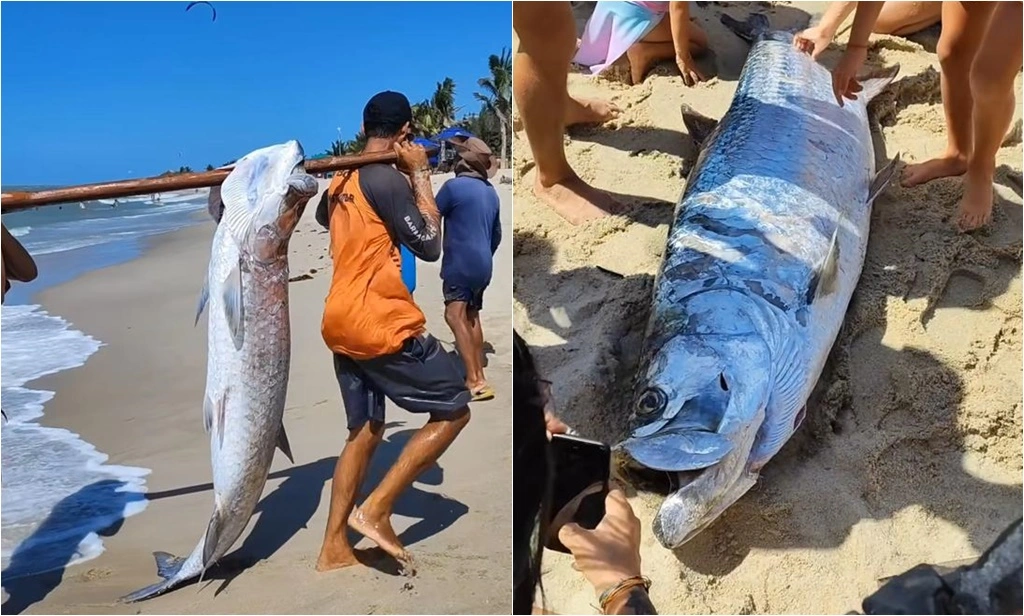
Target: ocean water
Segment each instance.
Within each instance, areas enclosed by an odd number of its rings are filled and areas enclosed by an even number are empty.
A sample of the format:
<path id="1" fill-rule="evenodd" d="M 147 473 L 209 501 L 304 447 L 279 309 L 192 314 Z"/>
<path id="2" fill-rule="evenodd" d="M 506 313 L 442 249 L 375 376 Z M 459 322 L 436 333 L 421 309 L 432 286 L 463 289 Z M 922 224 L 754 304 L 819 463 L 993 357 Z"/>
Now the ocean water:
<path id="1" fill-rule="evenodd" d="M 3 222 L 36 259 L 40 277 L 28 284 L 14 283 L 0 312 L 0 403 L 9 420 L 0 428 L 0 454 L 3 506 L 0 512 L 3 586 L 10 593 L 10 581 L 29 575 L 56 570 L 99 556 L 103 549 L 102 537 L 114 534 L 125 518 L 145 509 L 145 478 L 150 469 L 106 464 L 108 456 L 69 430 L 39 424 L 54 392 L 32 387 L 32 380 L 81 366 L 104 344 L 31 300 L 41 290 L 70 280 L 87 272 L 127 261 L 141 255 L 146 238 L 205 221 L 206 191 L 163 195 L 159 203 L 143 197 L 47 207 L 3 216 Z"/>

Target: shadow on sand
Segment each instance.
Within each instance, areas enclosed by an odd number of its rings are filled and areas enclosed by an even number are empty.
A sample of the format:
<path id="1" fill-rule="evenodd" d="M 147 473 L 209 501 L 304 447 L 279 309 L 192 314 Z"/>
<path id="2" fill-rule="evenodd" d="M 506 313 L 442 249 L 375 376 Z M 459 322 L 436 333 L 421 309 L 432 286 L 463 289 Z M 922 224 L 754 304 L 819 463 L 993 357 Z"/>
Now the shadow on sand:
<path id="1" fill-rule="evenodd" d="M 43 599 L 61 583 L 66 566 L 73 559 L 82 540 L 91 532 L 112 537 L 122 526 L 124 505 L 143 500 L 159 500 L 213 490 L 212 482 L 146 494 L 118 491 L 126 485 L 118 481 L 103 481 L 86 487 L 60 502 L 36 532 L 19 546 L 3 574 L 3 584 L 10 598 L 3 603 L 3 614 L 19 613 Z M 320 507 L 325 485 L 332 479 L 337 457 L 326 457 L 316 461 L 271 473 L 269 480 L 283 479 L 279 485 L 263 497 L 254 512 L 255 524 L 240 546 L 228 554 L 205 576 L 204 581 L 220 581 L 215 596 L 225 589 L 235 577 L 259 562 L 270 558 L 301 530 L 305 528 Z M 444 530 L 468 512 L 468 506 L 446 496 L 420 489 L 416 485 L 439 486 L 443 484 L 444 470 L 436 463 L 420 475 L 395 503 L 394 515 L 419 519 L 398 536 L 403 545 L 411 546 Z M 393 422 L 386 425 L 388 432 L 372 459 L 359 501 L 377 486 L 416 430 L 412 429 L 393 430 L 404 422 Z M 360 561 L 389 575 L 399 575 L 398 564 L 379 548 L 359 549 L 360 536 L 349 531 L 349 537 Z M 52 562 L 52 570 L 37 575 L 18 572 L 40 569 L 39 562 Z M 104 515 L 94 515 L 84 524 L 82 518 L 97 507 L 101 507 Z M 152 545 L 156 550 L 168 546 Z M 178 546 L 190 550 L 191 546 Z"/>
<path id="2" fill-rule="evenodd" d="M 104 480 L 87 485 L 58 502 L 36 530 L 15 549 L 8 566 L 0 575 L 8 597 L 0 608 L 3 614 L 20 614 L 32 605 L 40 601 L 61 584 L 66 567 L 78 556 L 80 544 L 94 533 L 102 538 L 115 535 L 123 525 L 125 508 L 146 499 L 144 494 L 128 490 L 128 484 L 118 480 Z"/>

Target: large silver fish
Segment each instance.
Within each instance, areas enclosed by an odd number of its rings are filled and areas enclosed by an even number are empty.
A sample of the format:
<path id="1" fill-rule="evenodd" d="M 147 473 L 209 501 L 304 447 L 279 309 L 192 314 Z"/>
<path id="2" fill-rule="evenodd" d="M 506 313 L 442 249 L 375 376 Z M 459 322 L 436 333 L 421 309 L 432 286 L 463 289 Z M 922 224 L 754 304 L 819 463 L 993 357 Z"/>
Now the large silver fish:
<path id="1" fill-rule="evenodd" d="M 154 552 L 161 581 L 122 598 L 129 603 L 156 596 L 206 572 L 232 546 L 247 525 L 263 491 L 276 445 L 292 459 L 282 422 L 290 365 L 289 276 L 288 243 L 308 200 L 318 192 L 318 182 L 304 171 L 304 154 L 299 142 L 292 141 L 252 152 L 236 162 L 220 191 L 222 206 L 210 210 L 219 223 L 213 241 L 206 285 L 200 298 L 196 320 L 208 303 L 208 368 L 203 414 L 205 427 L 210 436 L 214 492 L 214 510 L 205 533 L 188 558 L 178 558 L 163 552 Z"/>
<path id="2" fill-rule="evenodd" d="M 684 119 L 691 135 L 703 145 L 674 216 L 663 261 L 654 285 L 653 302 L 631 414 L 631 435 L 617 447 L 628 469 L 666 472 L 676 489 L 666 497 L 654 521 L 654 533 L 665 547 L 678 547 L 700 532 L 756 483 L 761 468 L 781 449 L 803 420 L 805 406 L 838 333 L 861 270 L 866 251 L 872 202 L 894 174 L 895 160 L 876 175 L 866 104 L 895 77 L 898 67 L 882 77 L 865 81 L 858 100 L 837 105 L 828 71 L 792 47 L 792 34 L 769 30 L 767 19 L 757 14 L 744 24 L 723 16 L 724 23 L 753 44 L 729 110 L 717 126 L 684 107 Z"/>

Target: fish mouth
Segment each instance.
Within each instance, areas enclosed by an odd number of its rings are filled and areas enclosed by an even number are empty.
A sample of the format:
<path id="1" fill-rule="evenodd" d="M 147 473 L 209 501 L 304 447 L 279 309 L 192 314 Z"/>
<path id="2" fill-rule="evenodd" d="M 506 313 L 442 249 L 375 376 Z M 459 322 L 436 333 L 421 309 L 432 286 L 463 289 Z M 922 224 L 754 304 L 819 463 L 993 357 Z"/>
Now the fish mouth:
<path id="1" fill-rule="evenodd" d="M 627 483 L 639 490 L 666 496 L 678 491 L 695 481 L 700 475 L 701 470 L 677 471 L 662 470 L 651 468 L 640 463 L 621 445 L 613 451 L 613 464 L 616 474 Z"/>

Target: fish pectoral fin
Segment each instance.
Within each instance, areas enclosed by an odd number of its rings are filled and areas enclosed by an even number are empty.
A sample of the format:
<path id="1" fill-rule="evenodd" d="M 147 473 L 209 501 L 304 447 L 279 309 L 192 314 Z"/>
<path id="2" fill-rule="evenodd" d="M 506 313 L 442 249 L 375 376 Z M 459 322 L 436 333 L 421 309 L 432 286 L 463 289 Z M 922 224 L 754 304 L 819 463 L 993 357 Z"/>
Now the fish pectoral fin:
<path id="1" fill-rule="evenodd" d="M 288 459 L 294 464 L 294 460 L 283 423 L 280 429 L 277 440 L 277 446 Z"/>
<path id="2" fill-rule="evenodd" d="M 241 261 L 233 266 L 226 280 L 223 293 L 224 311 L 236 350 L 240 350 L 244 341 L 244 311 L 241 272 Z"/>
<path id="3" fill-rule="evenodd" d="M 833 233 L 828 251 L 825 257 L 814 269 L 808 289 L 807 303 L 811 304 L 819 298 L 827 295 L 835 289 L 835 284 L 838 273 L 839 254 L 838 235 L 839 229 L 838 225 Z"/>
<path id="4" fill-rule="evenodd" d="M 888 85 L 894 81 L 901 68 L 899 64 L 896 64 L 874 75 L 859 80 L 862 87 L 861 95 L 866 103 L 878 96 Z"/>
<path id="5" fill-rule="evenodd" d="M 718 126 L 718 120 L 704 116 L 687 104 L 683 103 L 680 108 L 683 121 L 688 133 L 698 148 L 702 147 L 711 134 Z"/>
<path id="6" fill-rule="evenodd" d="M 870 185 L 867 199 L 867 203 L 871 203 L 884 191 L 896 174 L 896 168 L 901 160 L 901 154 L 898 152 L 895 157 L 880 170 L 875 175 Z"/>
<path id="7" fill-rule="evenodd" d="M 198 299 L 194 325 L 196 326 L 208 302 L 209 296 L 209 277 L 207 276 L 205 280 Z"/>
<path id="8" fill-rule="evenodd" d="M 204 538 L 203 557 L 203 572 L 200 578 L 213 563 L 212 561 L 216 550 L 220 535 L 224 522 L 220 508 L 216 507 L 212 515 Z"/>

